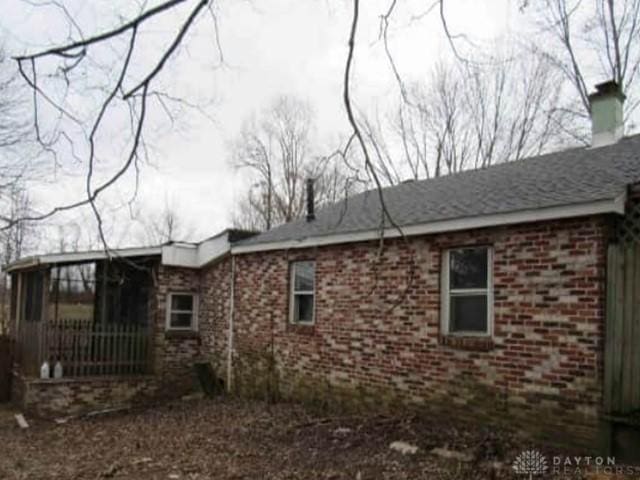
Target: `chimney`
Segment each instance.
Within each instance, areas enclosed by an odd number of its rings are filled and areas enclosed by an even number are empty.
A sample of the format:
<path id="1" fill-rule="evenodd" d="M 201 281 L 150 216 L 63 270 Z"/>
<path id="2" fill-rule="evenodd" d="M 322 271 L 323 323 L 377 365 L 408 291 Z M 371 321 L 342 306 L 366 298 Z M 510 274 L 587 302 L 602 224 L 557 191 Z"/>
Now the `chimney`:
<path id="1" fill-rule="evenodd" d="M 307 222 L 311 222 L 315 219 L 314 206 L 315 201 L 314 196 L 314 180 L 309 177 L 306 181 L 307 197 L 306 195 L 307 205 L 307 213 L 306 218 Z"/>
<path id="2" fill-rule="evenodd" d="M 615 143 L 622 138 L 624 134 L 623 111 L 623 104 L 626 97 L 622 92 L 621 87 L 614 81 L 612 80 L 596 85 L 596 92 L 589 95 L 589 99 L 591 112 L 592 130 L 592 147 L 598 147 L 608 145 Z"/>

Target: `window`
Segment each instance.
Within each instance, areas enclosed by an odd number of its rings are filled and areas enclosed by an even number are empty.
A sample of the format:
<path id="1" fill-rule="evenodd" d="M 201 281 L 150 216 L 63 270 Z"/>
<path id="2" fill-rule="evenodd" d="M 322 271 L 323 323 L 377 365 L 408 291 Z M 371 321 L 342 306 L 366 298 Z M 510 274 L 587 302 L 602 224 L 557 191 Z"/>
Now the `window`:
<path id="1" fill-rule="evenodd" d="M 197 295 L 184 293 L 171 293 L 168 295 L 167 310 L 167 329 L 172 330 L 197 330 L 197 320 L 198 300 Z"/>
<path id="2" fill-rule="evenodd" d="M 492 250 L 488 247 L 473 247 L 448 250 L 444 253 L 442 277 L 442 303 L 443 331 L 447 334 L 489 335 L 491 333 L 492 319 Z"/>
<path id="3" fill-rule="evenodd" d="M 290 311 L 290 319 L 292 323 L 311 324 L 314 322 L 315 261 L 300 261 L 291 263 L 291 288 Z"/>

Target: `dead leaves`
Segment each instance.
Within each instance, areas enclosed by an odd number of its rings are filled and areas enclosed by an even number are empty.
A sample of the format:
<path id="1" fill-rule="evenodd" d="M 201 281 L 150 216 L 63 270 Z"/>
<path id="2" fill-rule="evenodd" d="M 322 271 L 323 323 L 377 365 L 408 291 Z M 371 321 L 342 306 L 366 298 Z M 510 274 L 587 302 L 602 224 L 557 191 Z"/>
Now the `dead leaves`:
<path id="1" fill-rule="evenodd" d="M 263 479 L 278 480 L 324 479 L 345 480 L 444 478 L 503 478 L 509 468 L 487 472 L 485 466 L 505 459 L 495 457 L 498 452 L 507 456 L 521 447 L 508 435 L 495 430 L 491 435 L 441 418 L 436 420 L 411 416 L 316 416 L 298 405 L 284 404 L 269 405 L 235 399 L 205 399 L 177 403 L 143 411 L 122 412 L 89 418 L 74 418 L 62 424 L 36 422 L 29 430 L 20 430 L 13 421 L 11 428 L 0 428 L 0 479 L 146 479 L 178 480 L 230 479 L 245 480 Z M 429 454 L 435 447 L 469 453 L 474 460 L 466 463 Z M 418 448 L 413 455 L 404 455 L 389 449 L 390 443 L 400 439 Z"/>

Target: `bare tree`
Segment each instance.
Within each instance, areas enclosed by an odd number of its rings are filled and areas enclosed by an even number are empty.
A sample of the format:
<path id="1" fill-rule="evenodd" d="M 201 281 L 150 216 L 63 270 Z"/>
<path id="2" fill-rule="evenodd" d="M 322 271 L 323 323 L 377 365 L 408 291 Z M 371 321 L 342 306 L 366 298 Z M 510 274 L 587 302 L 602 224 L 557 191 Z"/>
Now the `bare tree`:
<path id="1" fill-rule="evenodd" d="M 377 110 L 374 114 L 359 113 L 358 120 L 365 142 L 369 147 L 372 167 L 378 177 L 383 184 L 393 184 L 400 183 L 403 179 L 407 165 L 413 171 L 413 165 L 404 157 L 398 155 L 391 137 L 387 131 L 388 118 L 381 118 L 380 114 Z"/>
<path id="2" fill-rule="evenodd" d="M 17 185 L 12 185 L 8 193 L 9 204 L 8 217 L 16 220 L 13 224 L 12 228 L 4 230 L 0 232 L 0 238 L 2 242 L 2 252 L 4 265 L 21 257 L 25 251 L 25 249 L 34 246 L 29 243 L 32 239 L 30 236 L 33 226 L 30 221 L 19 220 L 30 213 L 32 209 L 32 203 L 28 193 L 25 189 Z"/>
<path id="3" fill-rule="evenodd" d="M 166 198 L 162 211 L 157 212 L 153 212 L 146 210 L 139 211 L 136 215 L 143 229 L 140 241 L 145 245 L 160 245 L 171 242 L 180 241 L 189 241 L 194 234 L 194 229 L 179 213 L 176 207 Z"/>
<path id="4" fill-rule="evenodd" d="M 2 48 L 0 46 L 0 149 L 4 151 L 15 146 L 28 136 L 28 123 L 26 118 L 23 114 L 25 113 L 25 106 L 20 94 L 20 88 L 17 83 L 17 77 L 11 70 L 9 62 Z"/>
<path id="5" fill-rule="evenodd" d="M 81 162 L 86 170 L 84 196 L 65 204 L 55 205 L 43 212 L 33 213 L 25 219 L 33 221 L 44 220 L 56 214 L 85 206 L 90 207 L 95 216 L 103 245 L 108 250 L 97 199 L 131 170 L 138 171 L 138 164 L 147 152 L 143 134 L 148 112 L 154 101 L 161 109 L 174 98 L 158 87 L 158 78 L 178 51 L 184 40 L 205 13 L 210 13 L 218 48 L 217 18 L 213 0 L 165 0 L 149 8 L 144 1 L 137 15 L 99 33 L 85 35 L 64 6 L 58 2 L 48 2 L 40 7 L 57 7 L 73 26 L 68 43 L 14 57 L 21 76 L 32 92 L 33 128 L 38 142 L 44 151 L 51 152 L 57 163 L 60 150 Z M 109 138 L 107 117 L 127 115 L 128 126 L 127 133 L 118 137 L 124 138 L 125 160 L 102 177 L 97 175 L 97 164 Z M 145 29 L 160 18 L 182 18 L 177 30 L 149 62 L 139 56 L 139 43 L 143 41 Z M 85 94 L 83 114 L 79 114 L 73 102 L 74 95 L 67 94 L 75 89 Z M 98 56 L 106 51 L 112 52 L 112 64 L 106 68 Z M 104 79 L 103 85 L 87 85 L 87 78 Z M 4 228 L 10 228 L 12 222 L 2 217 Z M 85 106 L 90 99 L 92 108 Z"/>
<path id="6" fill-rule="evenodd" d="M 11 228 L 0 231 L 0 268 L 2 276 L 0 287 L 0 333 L 7 328 L 9 311 L 8 307 L 9 291 L 8 275 L 4 272 L 4 266 L 21 257 L 26 250 L 34 247 L 34 227 L 30 222 L 20 220 L 30 214 L 31 206 L 31 201 L 27 192 L 15 183 L 2 190 L 3 205 L 5 208 L 4 215 L 13 221 Z"/>
<path id="7" fill-rule="evenodd" d="M 22 96 L 23 90 L 18 83 L 17 76 L 11 70 L 9 61 L 0 46 L 0 220 L 9 218 L 14 221 L 18 221 L 16 206 L 16 202 L 20 203 L 25 198 L 24 183 L 28 177 L 32 177 L 30 155 L 28 146 L 30 138 L 27 112 L 25 103 Z M 3 234 L 3 238 L 10 237 L 15 234 L 15 230 L 10 233 Z M 18 211 L 22 214 L 30 213 L 29 209 L 25 208 Z"/>
<path id="8" fill-rule="evenodd" d="M 5 265 L 19 258 L 28 250 L 34 246 L 34 227 L 32 222 L 22 220 L 33 213 L 33 205 L 27 190 L 26 181 L 33 178 L 33 163 L 30 157 L 30 137 L 27 110 L 23 97 L 24 89 L 20 86 L 16 74 L 10 69 L 11 63 L 0 47 L 0 221 L 4 220 L 9 228 L 0 229 L 0 273 L 2 277 L 0 281 L 0 332 L 7 326 L 9 290 L 8 276 L 3 270 Z"/>
<path id="9" fill-rule="evenodd" d="M 231 146 L 233 164 L 237 168 L 245 171 L 249 177 L 248 190 L 237 206 L 235 225 L 252 229 L 268 229 L 275 225 L 297 218 L 303 213 L 305 202 L 305 179 L 310 178 L 315 180 L 316 203 L 320 204 L 335 200 L 344 193 L 348 183 L 342 169 L 332 158 L 314 155 L 313 133 L 313 114 L 310 106 L 305 102 L 292 97 L 280 96 L 262 112 L 260 118 L 253 117 L 245 121 L 240 133 Z"/>
<path id="10" fill-rule="evenodd" d="M 456 63 L 438 67 L 427 83 L 412 82 L 405 78 L 392 53 L 388 32 L 399 2 L 389 0 L 386 10 L 380 14 L 380 39 L 388 59 L 389 67 L 397 82 L 400 100 L 387 127 L 376 119 L 353 119 L 354 128 L 362 131 L 365 155 L 371 163 L 370 170 L 376 173 L 384 183 L 396 183 L 405 177 L 424 178 L 526 157 L 569 143 L 589 143 L 589 93 L 592 87 L 585 78 L 614 79 L 622 86 L 627 98 L 625 113 L 627 128 L 634 130 L 640 96 L 637 77 L 640 66 L 640 45 L 636 40 L 640 31 L 640 0 L 610 0 L 587 2 L 580 0 L 522 0 L 522 10 L 538 27 L 533 38 L 522 38 L 508 54 L 494 54 L 499 48 L 479 49 L 464 32 L 451 32 L 443 0 L 437 0 L 427 5 L 424 11 L 413 15 L 413 20 L 437 11 Z M 354 0 L 355 11 L 351 40 L 356 36 L 358 1 Z"/>
<path id="11" fill-rule="evenodd" d="M 413 82 L 406 85 L 395 109 L 387 118 L 387 122 L 373 121 L 363 115 L 360 121 L 371 155 L 373 166 L 383 183 L 394 184 L 408 178 L 416 179 L 435 177 L 467 169 L 482 168 L 498 163 L 536 155 L 567 140 L 564 130 L 565 113 L 556 107 L 562 90 L 557 87 L 561 82 L 556 71 L 543 56 L 532 55 L 523 59 L 508 55 L 486 65 L 440 63 L 434 69 L 427 82 Z"/>
<path id="12" fill-rule="evenodd" d="M 540 32 L 532 49 L 544 53 L 573 87 L 575 100 L 561 106 L 572 116 L 576 127 L 571 131 L 575 138 L 585 143 L 589 143 L 588 126 L 589 107 L 588 95 L 592 87 L 588 82 L 588 78 L 603 80 L 613 79 L 620 85 L 627 96 L 624 112 L 628 127 L 634 129 L 640 97 L 640 90 L 638 78 L 640 67 L 640 0 L 607 0 L 588 2 L 577 0 L 530 0 L 523 2 L 524 10 L 531 9 L 540 28 Z"/>
<path id="13" fill-rule="evenodd" d="M 97 199 L 131 169 L 135 169 L 145 149 L 143 132 L 148 109 L 154 100 L 161 104 L 166 97 L 158 89 L 158 78 L 204 13 L 210 12 L 218 50 L 217 23 L 213 0 L 164 0 L 151 7 L 144 4 L 139 13 L 100 33 L 84 35 L 79 28 L 73 29 L 69 43 L 15 57 L 21 76 L 33 92 L 34 132 L 45 149 L 56 149 L 69 138 L 56 126 L 63 122 L 77 126 L 86 138 L 89 149 L 80 156 L 87 167 L 85 194 L 77 200 L 31 216 L 32 220 L 44 219 L 58 212 L 89 205 L 102 227 Z M 532 101 L 523 105 L 524 116 L 513 124 L 500 112 L 501 129 L 508 125 L 512 130 L 496 132 L 496 105 L 515 96 L 510 92 L 498 97 L 476 100 L 473 113 L 460 113 L 459 98 L 451 98 L 450 93 L 436 84 L 422 89 L 426 96 L 440 96 L 442 100 L 434 111 L 416 108 L 406 101 L 412 93 L 403 84 L 399 71 L 391 60 L 390 65 L 399 82 L 404 104 L 396 109 L 396 139 L 383 148 L 382 142 L 373 143 L 377 121 L 369 120 L 369 127 L 356 117 L 350 96 L 350 85 L 360 2 L 353 0 L 354 14 L 350 27 L 348 56 L 345 66 L 343 97 L 355 145 L 359 145 L 364 169 L 377 187 L 382 186 L 378 175 L 383 172 L 389 183 L 405 176 L 405 169 L 411 177 L 431 176 L 524 156 L 545 148 L 545 133 L 559 131 L 561 127 L 533 94 L 526 97 Z M 546 29 L 558 37 L 566 55 L 553 51 L 545 53 L 580 92 L 583 108 L 587 108 L 583 64 L 577 60 L 574 31 L 582 29 L 587 33 L 581 37 L 600 38 L 603 69 L 620 81 L 629 95 L 637 75 L 638 66 L 637 43 L 633 41 L 638 31 L 638 0 L 596 2 L 595 14 L 576 28 L 575 3 L 568 0 L 538 0 L 540 18 L 549 18 Z M 276 172 L 271 160 L 248 166 L 256 175 L 251 191 L 242 202 L 256 209 L 259 220 L 265 227 L 296 217 L 302 207 L 300 178 L 294 174 L 301 151 L 287 153 L 283 169 Z M 76 115 L 66 102 L 66 95 L 52 92 L 51 85 L 76 85 L 93 59 L 92 52 L 104 45 L 118 52 L 97 106 L 87 120 Z M 99 139 L 109 112 L 122 107 L 129 113 L 130 129 L 126 157 L 122 164 L 103 178 L 96 178 L 95 168 L 99 155 Z M 169 17 L 183 13 L 179 28 L 149 65 L 136 63 L 135 56 L 143 29 L 154 19 Z M 452 34 L 447 24 L 443 0 L 435 0 L 419 16 L 438 11 L 455 57 L 462 59 L 455 42 L 464 35 Z M 486 75 L 469 70 L 465 92 L 477 93 L 478 85 L 489 85 Z M 245 160 L 255 154 L 269 159 L 260 149 L 266 147 L 286 149 L 288 145 L 271 145 L 246 135 L 255 148 Z M 386 11 L 381 14 L 381 27 L 387 52 L 386 31 L 397 1 L 390 0 Z M 42 111 L 45 106 L 55 113 L 54 132 L 43 132 Z M 475 121 L 470 133 L 461 129 L 466 114 Z M 638 104 L 632 99 L 627 104 L 627 113 L 632 112 Z M 376 164 L 389 164 L 392 157 L 397 166 L 385 168 Z M 535 89 L 537 84 L 532 82 L 522 87 Z M 521 2 L 528 9 L 535 0 Z M 499 81 L 501 76 L 496 73 L 492 80 Z M 445 122 L 434 122 L 439 115 Z M 424 132 L 430 122 L 434 125 Z"/>

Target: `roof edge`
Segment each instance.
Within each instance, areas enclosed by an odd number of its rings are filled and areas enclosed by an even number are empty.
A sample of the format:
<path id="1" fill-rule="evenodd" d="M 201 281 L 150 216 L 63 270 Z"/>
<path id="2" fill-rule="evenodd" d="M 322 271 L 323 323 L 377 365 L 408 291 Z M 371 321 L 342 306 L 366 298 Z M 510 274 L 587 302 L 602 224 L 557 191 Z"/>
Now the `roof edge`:
<path id="1" fill-rule="evenodd" d="M 402 233 L 394 228 L 386 228 L 383 233 L 385 238 L 395 238 L 404 236 L 413 236 L 481 228 L 493 227 L 541 221 L 554 220 L 609 213 L 625 214 L 626 190 L 616 198 L 585 203 L 535 209 L 522 210 L 513 212 L 493 214 L 444 220 L 401 227 Z M 321 246 L 377 240 L 380 236 L 380 229 L 365 231 L 309 237 L 299 240 L 289 240 L 247 245 L 231 246 L 231 254 L 239 254 L 277 250 L 297 249 Z"/>
<path id="2" fill-rule="evenodd" d="M 19 259 L 4 266 L 3 271 L 8 272 L 31 268 L 41 265 L 46 265 L 62 263 L 74 263 L 89 262 L 95 260 L 102 260 L 111 257 L 124 257 L 151 256 L 160 255 L 163 247 L 133 247 L 135 248 L 113 249 L 108 253 L 104 250 L 47 254 L 32 256 Z"/>
<path id="3" fill-rule="evenodd" d="M 103 250 L 99 250 L 79 252 L 55 253 L 31 256 L 19 259 L 4 266 L 4 271 L 8 272 L 61 263 L 80 263 L 106 259 L 112 257 L 160 256 L 161 264 L 174 267 L 201 268 L 229 253 L 232 240 L 237 237 L 248 237 L 256 234 L 255 232 L 238 229 L 228 228 L 197 243 L 187 242 L 169 242 L 160 246 L 144 247 L 135 247 L 109 250 L 109 254 Z"/>

